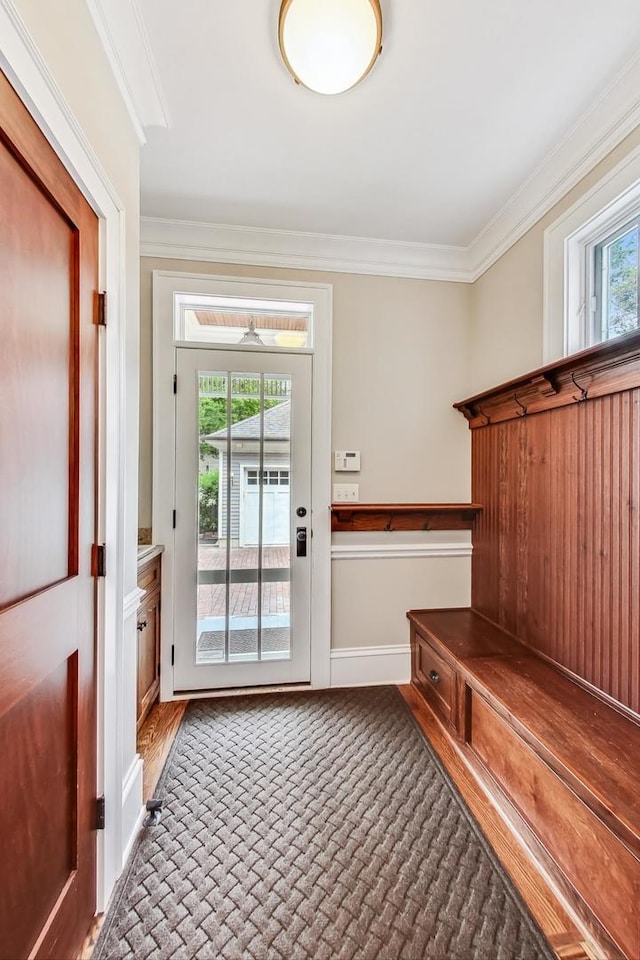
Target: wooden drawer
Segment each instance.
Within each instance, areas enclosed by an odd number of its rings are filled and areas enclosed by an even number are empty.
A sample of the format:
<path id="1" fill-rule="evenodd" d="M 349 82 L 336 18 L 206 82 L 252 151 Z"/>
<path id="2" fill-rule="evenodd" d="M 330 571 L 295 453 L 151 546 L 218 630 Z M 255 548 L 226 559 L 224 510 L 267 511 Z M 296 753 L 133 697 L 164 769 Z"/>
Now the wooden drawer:
<path id="1" fill-rule="evenodd" d="M 457 699 L 457 675 L 454 669 L 440 656 L 420 633 L 414 631 L 412 641 L 412 678 L 443 720 L 457 731 L 456 715 Z"/>
<path id="2" fill-rule="evenodd" d="M 618 839 L 596 815 L 505 722 L 475 690 L 471 696 L 469 741 L 473 751 L 527 821 L 565 875 L 627 957 L 640 957 L 640 921 L 636 910 L 640 897 L 640 862 Z"/>
<path id="3" fill-rule="evenodd" d="M 137 583 L 138 587 L 149 592 L 160 588 L 161 556 L 156 557 L 142 562 L 138 568 Z"/>

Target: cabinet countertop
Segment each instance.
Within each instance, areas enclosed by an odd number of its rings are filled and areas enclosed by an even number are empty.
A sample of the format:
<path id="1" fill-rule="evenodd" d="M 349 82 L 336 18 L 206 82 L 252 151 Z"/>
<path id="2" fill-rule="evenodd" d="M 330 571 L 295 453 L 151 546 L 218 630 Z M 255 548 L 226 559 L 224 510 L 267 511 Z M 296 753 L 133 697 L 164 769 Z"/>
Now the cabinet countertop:
<path id="1" fill-rule="evenodd" d="M 138 568 L 143 563 L 160 555 L 164 550 L 164 545 L 157 545 L 147 544 L 145 545 L 138 545 L 138 552 L 137 556 Z"/>

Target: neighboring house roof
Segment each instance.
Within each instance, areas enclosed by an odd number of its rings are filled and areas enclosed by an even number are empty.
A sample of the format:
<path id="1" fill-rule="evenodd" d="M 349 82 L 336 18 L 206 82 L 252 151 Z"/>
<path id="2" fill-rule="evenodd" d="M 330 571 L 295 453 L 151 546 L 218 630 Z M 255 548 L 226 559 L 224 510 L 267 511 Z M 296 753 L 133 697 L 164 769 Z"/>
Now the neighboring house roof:
<path id="1" fill-rule="evenodd" d="M 264 441 L 285 441 L 290 439 L 291 400 L 288 400 L 264 411 Z M 231 440 L 260 440 L 260 413 L 233 424 L 231 430 Z M 217 445 L 216 441 L 228 439 L 227 427 L 200 438 L 205 441 Z"/>

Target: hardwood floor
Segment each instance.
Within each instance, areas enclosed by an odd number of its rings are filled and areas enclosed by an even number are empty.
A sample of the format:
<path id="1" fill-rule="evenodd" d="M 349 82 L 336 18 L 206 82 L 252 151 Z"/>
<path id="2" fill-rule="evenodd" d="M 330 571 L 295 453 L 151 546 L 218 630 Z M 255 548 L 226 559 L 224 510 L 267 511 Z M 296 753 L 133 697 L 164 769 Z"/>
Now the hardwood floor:
<path id="1" fill-rule="evenodd" d="M 559 958 L 563 960 L 603 960 L 604 956 L 585 936 L 560 901 L 534 862 L 505 828 L 503 820 L 472 776 L 461 757 L 456 751 L 437 718 L 413 686 L 409 684 L 397 687 L 426 736 L 432 744 L 442 762 L 510 877 Z"/>
<path id="2" fill-rule="evenodd" d="M 152 797 L 163 767 L 187 706 L 188 700 L 163 703 L 155 703 L 140 729 L 137 740 L 137 749 L 143 761 L 143 803 Z"/>

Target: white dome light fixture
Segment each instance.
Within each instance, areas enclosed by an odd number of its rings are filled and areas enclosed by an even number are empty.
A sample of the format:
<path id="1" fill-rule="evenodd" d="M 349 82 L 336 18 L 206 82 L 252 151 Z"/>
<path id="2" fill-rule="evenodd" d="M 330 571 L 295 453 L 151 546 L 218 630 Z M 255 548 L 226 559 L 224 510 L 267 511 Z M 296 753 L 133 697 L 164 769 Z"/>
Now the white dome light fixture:
<path id="1" fill-rule="evenodd" d="M 282 0 L 279 19 L 279 45 L 285 65 L 296 81 L 315 92 L 327 95 L 342 93 L 353 87 L 369 73 L 382 49 L 382 14 L 379 0 Z"/>

